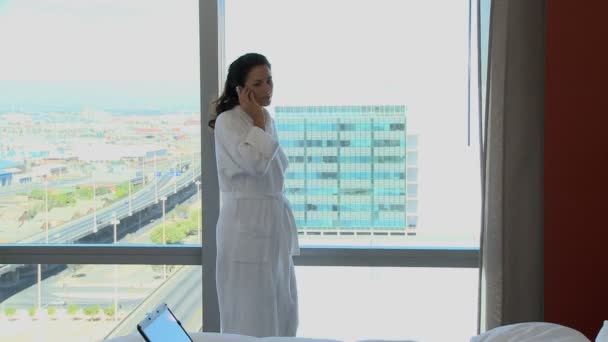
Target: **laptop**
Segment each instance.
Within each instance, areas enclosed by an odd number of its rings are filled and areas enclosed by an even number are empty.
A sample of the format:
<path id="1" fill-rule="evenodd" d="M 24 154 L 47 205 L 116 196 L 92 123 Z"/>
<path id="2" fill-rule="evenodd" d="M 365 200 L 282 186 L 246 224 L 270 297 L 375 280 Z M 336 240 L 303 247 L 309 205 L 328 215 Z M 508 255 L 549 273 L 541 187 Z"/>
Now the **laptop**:
<path id="1" fill-rule="evenodd" d="M 154 310 L 146 315 L 146 317 L 137 325 L 137 329 L 144 339 L 148 342 L 163 342 L 167 341 L 176 342 L 193 342 L 192 339 L 176 317 L 166 304 L 161 304 Z"/>

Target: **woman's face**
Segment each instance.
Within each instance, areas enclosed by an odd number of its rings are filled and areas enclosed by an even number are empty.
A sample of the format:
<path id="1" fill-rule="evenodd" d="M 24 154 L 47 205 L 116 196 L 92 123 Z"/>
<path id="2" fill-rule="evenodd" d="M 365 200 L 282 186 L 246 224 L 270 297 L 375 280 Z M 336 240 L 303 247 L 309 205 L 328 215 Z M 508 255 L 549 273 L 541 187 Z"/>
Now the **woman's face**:
<path id="1" fill-rule="evenodd" d="M 258 104 L 262 106 L 266 106 L 270 105 L 272 97 L 273 91 L 273 83 L 272 78 L 271 71 L 269 67 L 265 65 L 259 65 L 252 68 L 249 73 L 245 82 L 245 86 L 253 91 L 254 97 Z"/>

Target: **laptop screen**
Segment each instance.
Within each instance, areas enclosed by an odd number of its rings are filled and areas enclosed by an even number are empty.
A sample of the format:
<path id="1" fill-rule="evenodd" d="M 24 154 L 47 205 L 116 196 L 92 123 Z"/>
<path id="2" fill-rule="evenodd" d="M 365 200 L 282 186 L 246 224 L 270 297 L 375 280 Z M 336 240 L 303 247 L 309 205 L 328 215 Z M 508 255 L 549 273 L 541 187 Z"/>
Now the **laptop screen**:
<path id="1" fill-rule="evenodd" d="M 145 328 L 143 329 L 146 336 L 151 342 L 162 341 L 188 342 L 192 341 L 188 335 L 177 322 L 174 316 L 169 312 L 171 311 L 165 309 Z"/>

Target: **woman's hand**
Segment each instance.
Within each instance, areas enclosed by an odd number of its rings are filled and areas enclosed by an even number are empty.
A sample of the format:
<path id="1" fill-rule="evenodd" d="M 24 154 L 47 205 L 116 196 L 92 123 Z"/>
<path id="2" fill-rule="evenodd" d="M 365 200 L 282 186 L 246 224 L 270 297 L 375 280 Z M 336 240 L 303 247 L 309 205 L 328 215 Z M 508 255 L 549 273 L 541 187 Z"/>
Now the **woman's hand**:
<path id="1" fill-rule="evenodd" d="M 238 85 L 236 89 L 239 97 L 239 101 L 240 105 L 245 112 L 253 119 L 254 125 L 264 130 L 265 128 L 265 114 L 263 108 L 259 105 L 255 99 L 253 92 L 247 87 L 243 88 Z"/>

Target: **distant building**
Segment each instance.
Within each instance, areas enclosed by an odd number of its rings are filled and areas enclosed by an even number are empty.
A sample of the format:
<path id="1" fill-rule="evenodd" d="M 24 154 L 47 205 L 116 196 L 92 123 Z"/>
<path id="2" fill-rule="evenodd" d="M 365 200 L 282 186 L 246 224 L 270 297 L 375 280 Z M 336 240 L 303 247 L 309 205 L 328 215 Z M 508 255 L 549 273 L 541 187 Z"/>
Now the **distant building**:
<path id="1" fill-rule="evenodd" d="M 166 157 L 168 153 L 167 148 L 151 144 L 126 145 L 120 144 L 110 144 L 99 142 L 93 143 L 73 145 L 73 152 L 79 161 L 90 162 L 111 162 L 125 160 L 140 160 L 143 158 L 150 160 L 155 156 L 160 159 Z"/>
<path id="2" fill-rule="evenodd" d="M 319 234 L 331 233 L 368 234 L 372 233 L 401 235 L 413 233 L 418 224 L 418 136 L 407 133 L 406 106 L 383 106 L 283 106 L 275 108 L 275 117 L 281 145 L 288 156 L 290 165 L 287 171 L 285 186 L 300 232 Z"/>
<path id="3" fill-rule="evenodd" d="M 23 173 L 24 167 L 23 163 L 16 162 L 7 160 L 0 160 L 0 186 L 7 186 L 12 185 L 17 175 Z"/>

